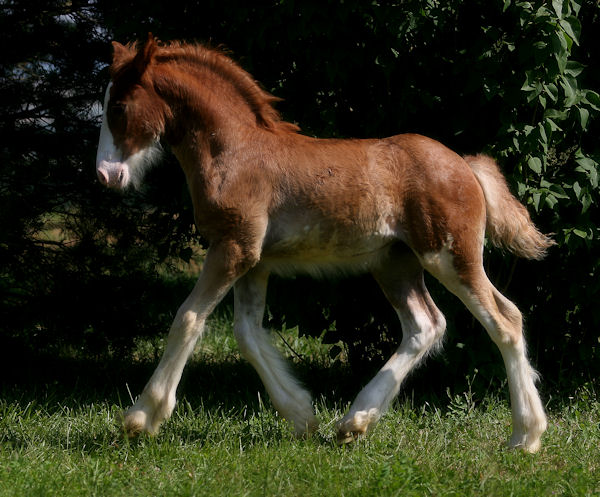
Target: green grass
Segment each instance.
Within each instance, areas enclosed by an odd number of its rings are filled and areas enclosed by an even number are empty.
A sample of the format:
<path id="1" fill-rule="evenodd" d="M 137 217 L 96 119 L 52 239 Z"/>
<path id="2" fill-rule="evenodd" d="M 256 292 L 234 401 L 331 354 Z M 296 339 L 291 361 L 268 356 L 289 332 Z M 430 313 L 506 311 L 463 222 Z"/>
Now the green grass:
<path id="1" fill-rule="evenodd" d="M 121 410 L 129 404 L 126 378 L 134 378 L 132 388 L 139 388 L 152 366 L 144 364 L 111 373 L 107 366 L 97 378 L 80 369 L 76 373 L 89 381 L 69 379 L 3 387 L 0 405 L 0 495 L 38 496 L 141 496 L 150 495 L 287 496 L 456 495 L 507 496 L 600 495 L 600 402 L 592 390 L 584 389 L 550 410 L 550 426 L 539 454 L 529 455 L 503 448 L 510 429 L 510 413 L 503 392 L 490 392 L 480 400 L 471 390 L 450 396 L 438 406 L 426 401 L 400 400 L 369 437 L 345 448 L 335 444 L 335 425 L 353 394 L 320 396 L 315 406 L 322 425 L 316 435 L 307 440 L 295 440 L 286 424 L 272 409 L 251 369 L 240 361 L 231 334 L 227 327 L 209 335 L 196 354 L 181 389 L 183 394 L 174 413 L 157 437 L 144 437 L 131 441 L 121 437 L 115 421 Z M 326 349 L 315 342 L 295 341 L 292 331 L 285 338 L 306 360 L 298 369 L 323 368 L 327 365 Z M 334 390 L 339 369 L 331 373 L 317 372 L 321 391 Z M 142 344 L 139 351 L 155 345 Z"/>

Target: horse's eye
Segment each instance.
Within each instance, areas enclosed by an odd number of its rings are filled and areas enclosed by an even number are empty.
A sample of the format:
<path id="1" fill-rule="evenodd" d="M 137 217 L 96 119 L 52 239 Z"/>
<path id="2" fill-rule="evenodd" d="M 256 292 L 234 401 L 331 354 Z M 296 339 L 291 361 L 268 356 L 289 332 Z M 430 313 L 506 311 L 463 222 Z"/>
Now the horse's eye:
<path id="1" fill-rule="evenodd" d="M 117 102 L 110 105 L 109 110 L 113 117 L 121 117 L 125 112 L 126 108 L 125 104 L 118 102 Z"/>

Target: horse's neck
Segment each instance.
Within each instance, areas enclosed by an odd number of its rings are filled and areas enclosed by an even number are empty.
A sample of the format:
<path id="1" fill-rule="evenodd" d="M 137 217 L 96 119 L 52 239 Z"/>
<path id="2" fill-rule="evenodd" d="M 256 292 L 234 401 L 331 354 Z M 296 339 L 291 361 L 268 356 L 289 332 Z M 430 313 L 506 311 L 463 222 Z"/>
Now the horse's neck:
<path id="1" fill-rule="evenodd" d="M 235 168 L 242 167 L 245 162 L 255 162 L 261 160 L 259 156 L 266 150 L 279 149 L 273 146 L 279 134 L 257 124 L 257 116 L 242 95 L 236 94 L 233 87 L 200 71 L 192 74 L 186 74 L 174 69 L 165 71 L 155 78 L 155 84 L 157 91 L 171 109 L 171 114 L 166 127 L 166 139 L 184 170 L 195 204 L 199 202 L 209 202 L 216 197 L 219 186 Z M 207 205 L 195 205 L 195 210 L 200 213 Z"/>
<path id="2" fill-rule="evenodd" d="M 266 141 L 260 137 L 270 133 L 248 122 L 227 114 L 226 110 L 213 105 L 208 98 L 207 102 L 189 104 L 185 100 L 170 104 L 174 110 L 171 122 L 167 127 L 166 139 L 183 169 L 190 187 L 204 190 L 203 195 L 210 196 L 217 177 L 222 177 L 230 168 L 239 166 L 241 161 L 240 156 L 246 157 L 252 153 L 251 149 L 256 143 Z"/>
<path id="3" fill-rule="evenodd" d="M 220 139 L 226 139 L 229 135 L 236 134 L 241 126 L 252 125 L 256 118 L 251 109 L 235 91 L 216 76 L 206 71 L 196 71 L 190 74 L 176 69 L 167 69 L 155 78 L 155 84 L 157 91 L 167 103 L 173 113 L 170 125 L 171 140 L 182 139 L 184 133 L 193 132 L 214 137 L 216 132 L 220 135 Z"/>

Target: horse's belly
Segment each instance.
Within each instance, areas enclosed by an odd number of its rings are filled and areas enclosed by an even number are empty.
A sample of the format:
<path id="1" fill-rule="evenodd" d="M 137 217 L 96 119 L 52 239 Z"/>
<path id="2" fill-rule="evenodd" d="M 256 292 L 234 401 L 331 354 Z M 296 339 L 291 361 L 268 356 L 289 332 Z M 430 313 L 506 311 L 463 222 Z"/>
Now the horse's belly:
<path id="1" fill-rule="evenodd" d="M 360 230 L 356 228 L 332 230 L 328 226 L 316 225 L 304 225 L 299 229 L 288 232 L 270 233 L 265 239 L 261 256 L 262 263 L 272 271 L 281 274 L 288 275 L 300 272 L 320 276 L 332 273 L 351 273 L 364 272 L 377 263 L 386 252 L 388 247 L 398 238 L 389 229 Z"/>

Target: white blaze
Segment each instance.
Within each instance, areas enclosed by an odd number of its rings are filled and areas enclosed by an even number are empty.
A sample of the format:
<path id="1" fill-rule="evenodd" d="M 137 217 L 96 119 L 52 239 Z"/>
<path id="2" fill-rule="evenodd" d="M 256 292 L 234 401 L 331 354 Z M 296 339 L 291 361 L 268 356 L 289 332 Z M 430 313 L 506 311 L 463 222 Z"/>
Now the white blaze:
<path id="1" fill-rule="evenodd" d="M 102 122 L 96 160 L 96 169 L 99 180 L 104 185 L 113 188 L 122 189 L 132 183 L 137 187 L 139 185 L 143 171 L 160 153 L 158 142 L 153 143 L 146 148 L 142 149 L 128 157 L 124 158 L 122 153 L 115 145 L 113 136 L 108 125 L 106 113 L 110 97 L 110 90 L 112 86 L 112 82 L 110 82 L 105 93 Z"/>
<path id="2" fill-rule="evenodd" d="M 110 82 L 105 93 L 103 109 L 103 115 L 96 161 L 96 168 L 99 180 L 106 186 L 115 187 L 120 186 L 120 179 L 124 179 L 125 172 L 122 166 L 122 155 L 115 146 L 113 137 L 107 122 L 107 109 L 110 96 L 110 90 L 112 86 L 112 82 Z"/>
<path id="3" fill-rule="evenodd" d="M 97 168 L 102 161 L 113 162 L 117 162 L 120 158 L 120 154 L 115 146 L 112 134 L 108 126 L 106 113 L 109 99 L 110 97 L 110 90 L 112 86 L 112 82 L 110 82 L 106 90 L 104 99 L 103 110 L 103 115 L 96 161 Z"/>

